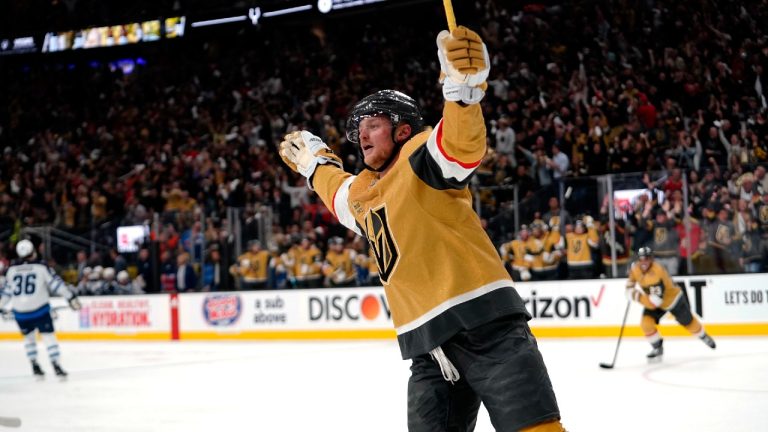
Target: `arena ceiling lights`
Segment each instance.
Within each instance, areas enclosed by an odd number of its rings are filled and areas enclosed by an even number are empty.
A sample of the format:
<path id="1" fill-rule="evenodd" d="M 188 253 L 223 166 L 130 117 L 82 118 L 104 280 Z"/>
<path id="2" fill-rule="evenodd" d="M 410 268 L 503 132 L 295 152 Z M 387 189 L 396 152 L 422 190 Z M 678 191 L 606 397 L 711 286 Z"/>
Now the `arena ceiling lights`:
<path id="1" fill-rule="evenodd" d="M 364 6 L 387 1 L 388 0 L 317 0 L 315 4 L 306 4 L 266 11 L 259 7 L 250 7 L 246 14 L 227 17 L 204 20 L 193 22 L 189 25 L 194 28 L 247 21 L 251 21 L 252 25 L 257 25 L 262 18 L 268 18 L 277 16 L 310 11 L 316 8 L 321 13 L 325 14 L 337 10 L 360 6 Z"/>

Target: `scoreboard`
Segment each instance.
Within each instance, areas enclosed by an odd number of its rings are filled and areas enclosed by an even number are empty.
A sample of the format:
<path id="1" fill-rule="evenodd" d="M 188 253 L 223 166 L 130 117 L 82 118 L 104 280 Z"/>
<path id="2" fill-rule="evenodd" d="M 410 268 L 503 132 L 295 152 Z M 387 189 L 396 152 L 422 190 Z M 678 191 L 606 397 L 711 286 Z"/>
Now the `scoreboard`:
<path id="1" fill-rule="evenodd" d="M 141 44 L 183 37 L 190 30 L 209 26 L 236 25 L 257 26 L 276 17 L 288 15 L 303 15 L 320 17 L 355 10 L 365 10 L 365 7 L 400 6 L 423 2 L 427 0 L 264 0 L 253 2 L 250 7 L 232 7 L 217 11 L 187 11 L 186 15 L 176 11 L 174 15 L 149 19 L 57 31 L 47 31 L 43 34 L 35 35 L 25 35 L 0 39 L 0 55 L 40 53 L 50 53 Z"/>

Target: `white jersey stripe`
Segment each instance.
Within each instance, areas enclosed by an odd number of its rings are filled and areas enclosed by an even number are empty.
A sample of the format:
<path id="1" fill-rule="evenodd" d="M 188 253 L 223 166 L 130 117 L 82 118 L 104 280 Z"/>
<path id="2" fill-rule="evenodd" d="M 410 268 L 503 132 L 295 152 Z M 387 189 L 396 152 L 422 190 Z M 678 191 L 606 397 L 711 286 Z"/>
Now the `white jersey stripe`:
<path id="1" fill-rule="evenodd" d="M 397 336 L 417 328 L 438 316 L 442 313 L 455 306 L 474 299 L 501 288 L 512 287 L 514 282 L 509 279 L 502 279 L 480 287 L 448 300 L 435 307 L 423 315 L 412 321 L 396 328 Z"/>
<path id="2" fill-rule="evenodd" d="M 333 210 L 337 218 L 344 226 L 353 231 L 358 235 L 362 236 L 362 234 L 356 223 L 354 216 L 350 210 L 348 201 L 349 197 L 349 189 L 356 176 L 351 176 L 345 180 L 336 192 L 333 199 Z"/>
<path id="3" fill-rule="evenodd" d="M 51 289 L 51 293 L 55 295 L 57 291 L 61 285 L 63 283 L 61 279 L 54 279 L 54 283 Z"/>

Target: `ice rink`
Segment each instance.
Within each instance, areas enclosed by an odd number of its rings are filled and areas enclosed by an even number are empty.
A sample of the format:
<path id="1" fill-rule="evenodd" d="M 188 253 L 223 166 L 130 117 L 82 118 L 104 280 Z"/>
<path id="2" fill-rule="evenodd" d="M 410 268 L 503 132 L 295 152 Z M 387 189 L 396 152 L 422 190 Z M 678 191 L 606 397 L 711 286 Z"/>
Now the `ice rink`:
<path id="1" fill-rule="evenodd" d="M 395 341 L 353 342 L 61 342 L 62 362 L 71 375 L 65 382 L 54 378 L 45 353 L 39 359 L 48 376 L 42 381 L 34 381 L 21 341 L 0 342 L 0 417 L 18 417 L 23 421 L 20 430 L 37 432 L 86 431 L 92 432 L 189 431 L 268 431 L 389 432 L 406 430 L 406 388 L 410 362 L 401 361 Z M 638 337 L 623 341 L 615 370 L 600 370 L 598 363 L 612 361 L 615 339 L 540 339 L 540 346 L 552 377 L 566 428 L 575 432 L 655 431 L 765 431 L 768 417 L 768 338 L 718 337 L 718 350 L 712 351 L 693 338 L 667 338 L 664 363 L 649 366 L 644 357 L 650 346 Z M 481 409 L 476 432 L 493 431 L 486 413 Z"/>

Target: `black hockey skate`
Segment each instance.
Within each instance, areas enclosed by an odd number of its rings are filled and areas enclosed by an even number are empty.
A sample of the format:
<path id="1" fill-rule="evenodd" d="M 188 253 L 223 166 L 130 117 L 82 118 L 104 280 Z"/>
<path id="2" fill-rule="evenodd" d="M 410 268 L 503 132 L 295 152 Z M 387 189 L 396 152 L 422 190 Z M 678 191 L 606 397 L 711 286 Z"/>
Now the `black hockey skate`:
<path id="1" fill-rule="evenodd" d="M 705 333 L 700 338 L 704 343 L 712 349 L 716 349 L 716 344 L 714 340 L 709 335 Z"/>
<path id="2" fill-rule="evenodd" d="M 68 375 L 66 371 L 64 371 L 58 363 L 53 362 L 52 365 L 56 375 L 61 379 L 65 379 Z"/>
<path id="3" fill-rule="evenodd" d="M 659 340 L 659 341 L 652 344 L 653 349 L 647 356 L 649 363 L 656 363 L 661 362 L 663 355 L 663 340 Z"/>
<path id="4" fill-rule="evenodd" d="M 36 379 L 40 380 L 44 379 L 45 374 L 41 367 L 40 366 L 36 361 L 31 361 L 33 373 Z"/>

